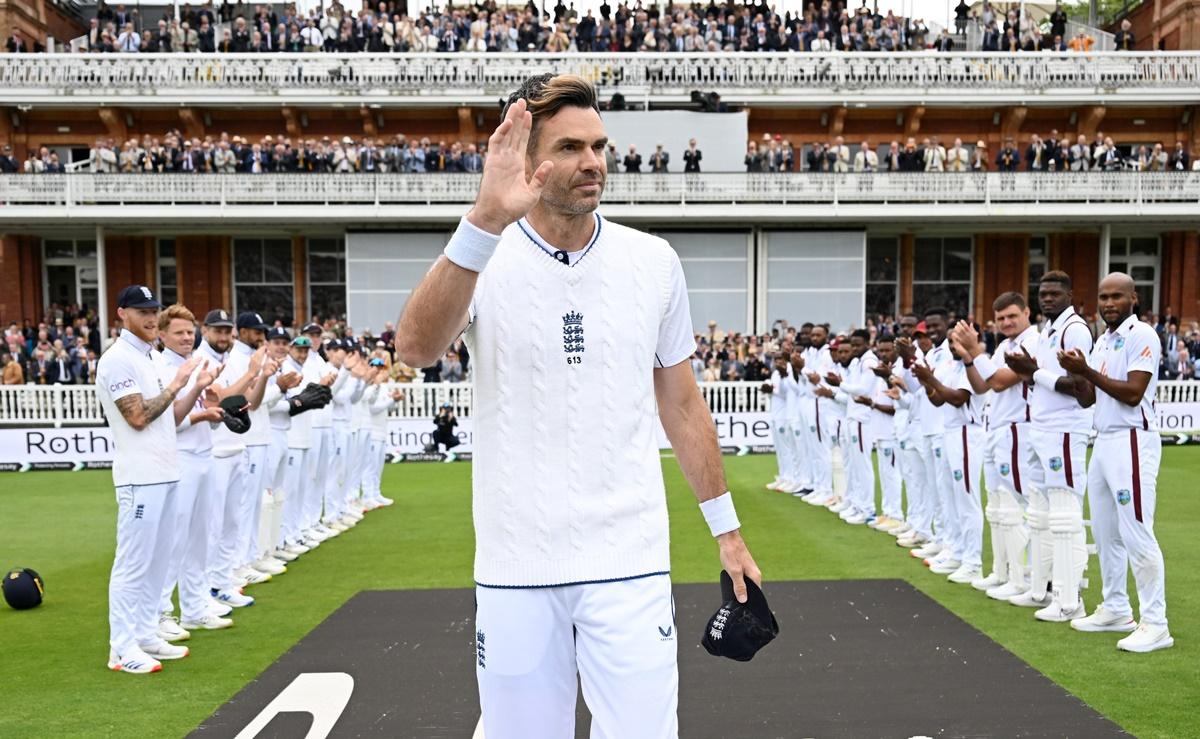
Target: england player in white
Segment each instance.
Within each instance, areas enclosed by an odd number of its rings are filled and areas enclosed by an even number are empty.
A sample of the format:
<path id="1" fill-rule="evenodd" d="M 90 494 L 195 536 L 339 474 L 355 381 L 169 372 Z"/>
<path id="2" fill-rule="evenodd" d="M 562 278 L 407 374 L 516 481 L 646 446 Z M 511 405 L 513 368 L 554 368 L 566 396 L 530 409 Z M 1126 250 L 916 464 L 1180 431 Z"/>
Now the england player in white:
<path id="1" fill-rule="evenodd" d="M 1024 519 L 1029 489 L 1043 489 L 1042 467 L 1036 463 L 1031 447 L 1029 396 L 1035 391 L 1004 364 L 1004 355 L 1022 351 L 1036 353 L 1038 330 L 1030 324 L 1029 311 L 1023 296 L 1016 292 L 1007 292 L 997 297 L 993 304 L 995 326 L 1005 338 L 989 358 L 972 327 L 962 321 L 951 334 L 957 350 L 967 360 L 967 377 L 976 393 L 992 393 L 988 413 L 986 462 L 993 470 L 988 476 L 986 518 L 991 528 L 993 571 L 972 585 L 998 600 L 1006 600 L 1027 592 L 1025 555 L 1030 533 Z M 1040 533 L 1033 542 L 1031 561 L 1035 581 L 1047 582 L 1052 559 L 1052 542 Z"/>
<path id="2" fill-rule="evenodd" d="M 157 634 L 161 593 L 167 578 L 174 541 L 175 495 L 180 475 L 174 418 L 173 404 L 201 360 L 195 356 L 179 366 L 170 382 L 163 382 L 158 364 L 161 360 L 152 345 L 158 339 L 158 316 L 161 305 L 148 287 L 131 285 L 117 295 L 117 313 L 126 328 L 99 361 L 96 377 L 97 395 L 114 436 L 115 454 L 112 471 L 117 503 L 117 546 L 109 583 L 110 669 L 139 675 L 162 670 L 161 660 L 187 657 L 188 649 L 167 643 Z"/>
<path id="3" fill-rule="evenodd" d="M 285 550 L 282 540 L 283 516 L 289 494 L 285 486 L 286 472 L 288 468 L 288 431 L 291 425 L 290 407 L 286 395 L 299 385 L 301 378 L 299 369 L 289 369 L 289 348 L 292 340 L 285 328 L 270 328 L 266 335 L 269 356 L 277 364 L 277 371 L 265 390 L 263 404 L 268 408 L 270 428 L 270 441 L 268 454 L 267 493 L 264 499 L 267 510 L 263 511 L 264 524 L 260 529 L 260 548 L 263 560 L 294 561 L 299 555 Z"/>
<path id="4" fill-rule="evenodd" d="M 465 329 L 471 349 L 475 385 L 473 503 L 476 536 L 477 670 L 485 734 L 491 739 L 573 736 L 577 672 L 597 736 L 677 737 L 676 647 L 670 587 L 667 513 L 655 428 L 655 409 L 718 543 L 721 563 L 733 578 L 738 599 L 746 599 L 745 577 L 762 577 L 742 538 L 725 481 L 714 427 L 688 362 L 695 349 L 682 268 L 672 248 L 662 239 L 607 221 L 596 213 L 606 176 L 604 153 L 607 141 L 593 85 L 578 77 L 545 75 L 529 79 L 512 99 L 492 138 L 476 203 L 405 307 L 395 341 L 399 358 L 410 366 L 429 366 Z"/>
<path id="5" fill-rule="evenodd" d="M 1071 621 L 1072 628 L 1082 631 L 1134 632 L 1116 643 L 1119 649 L 1134 652 L 1149 652 L 1174 646 L 1166 618 L 1164 559 L 1154 532 L 1157 478 L 1161 459 L 1161 444 L 1154 405 L 1162 347 L 1156 331 L 1137 317 L 1137 296 L 1133 279 L 1125 273 L 1112 273 L 1099 284 L 1098 309 L 1108 329 L 1098 340 L 1089 360 L 1079 350 L 1063 351 L 1058 359 L 1070 376 L 1081 406 L 1094 406 L 1094 423 L 1097 434 L 1088 471 L 1088 490 L 1093 532 L 1099 554 L 1103 584 L 1103 601 L 1090 616 Z M 1137 586 L 1141 617 L 1135 628 L 1126 584 L 1130 568 Z"/>
<path id="6" fill-rule="evenodd" d="M 169 642 L 190 638 L 190 630 L 227 628 L 234 622 L 219 615 L 211 598 L 205 572 L 209 538 L 209 508 L 213 495 L 212 424 L 222 421 L 222 410 L 206 402 L 202 394 L 221 372 L 222 366 L 207 363 L 195 371 L 174 403 L 177 446 L 181 478 L 176 490 L 175 520 L 172 527 L 173 546 L 167 580 L 162 593 L 158 633 Z M 159 336 L 164 348 L 161 354 L 160 373 L 165 383 L 170 380 L 193 354 L 196 325 L 195 316 L 183 305 L 171 305 L 161 313 L 159 319 Z M 181 625 L 174 617 L 171 597 L 178 585 Z"/>
<path id="7" fill-rule="evenodd" d="M 1049 271 L 1043 276 L 1039 286 L 1039 301 L 1047 321 L 1039 336 L 1036 357 L 1023 350 L 1005 355 L 1006 364 L 1026 382 L 1036 385 L 1030 399 L 1033 451 L 1042 468 L 1045 489 L 1031 489 L 1028 511 L 1030 531 L 1052 539 L 1052 597 L 1047 599 L 1045 582 L 1031 582 L 1029 592 L 1009 600 L 1016 605 L 1039 608 L 1035 615 L 1040 620 L 1059 622 L 1082 617 L 1086 613 L 1078 590 L 1088 557 L 1082 513 L 1086 476 L 1085 470 L 1087 439 L 1092 426 L 1092 410 L 1080 407 L 1073 393 L 1073 383 L 1059 363 L 1058 353 L 1076 350 L 1087 357 L 1093 346 L 1091 330 L 1074 309 L 1070 277 L 1062 271 Z"/>
<path id="8" fill-rule="evenodd" d="M 305 532 L 310 538 L 320 541 L 337 536 L 340 531 L 329 528 L 322 522 L 325 498 L 328 493 L 329 480 L 332 475 L 332 467 L 329 462 L 334 451 L 333 414 L 332 404 L 311 411 L 311 448 L 308 458 L 309 468 L 303 508 Z M 330 365 L 320 353 L 322 329 L 317 323 L 309 323 L 302 328 L 301 333 L 310 339 L 312 347 L 304 366 L 305 382 L 317 382 L 337 390 L 333 386 L 338 379 L 337 368 Z"/>

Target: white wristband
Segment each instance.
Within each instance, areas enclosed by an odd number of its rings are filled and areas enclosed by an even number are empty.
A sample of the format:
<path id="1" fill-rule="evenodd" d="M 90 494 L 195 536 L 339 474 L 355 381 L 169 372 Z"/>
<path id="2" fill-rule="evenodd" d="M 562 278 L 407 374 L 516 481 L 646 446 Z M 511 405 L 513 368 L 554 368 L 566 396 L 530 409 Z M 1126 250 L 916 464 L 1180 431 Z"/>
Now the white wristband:
<path id="1" fill-rule="evenodd" d="M 445 256 L 452 262 L 465 269 L 477 272 L 482 272 L 499 244 L 501 236 L 489 233 L 475 226 L 464 215 L 444 251 Z"/>
<path id="2" fill-rule="evenodd" d="M 734 506 L 731 493 L 728 491 L 715 498 L 700 502 L 700 508 L 714 538 L 739 528 L 740 526 Z"/>
<path id="3" fill-rule="evenodd" d="M 190 417 L 190 413 L 185 416 L 184 420 L 178 424 L 176 429 L 178 433 L 178 431 L 182 431 L 192 426 L 192 421 Z"/>
<path id="4" fill-rule="evenodd" d="M 1035 385 L 1042 387 L 1050 391 L 1055 391 L 1055 387 L 1058 377 L 1046 369 L 1038 369 L 1033 375 Z"/>
<path id="5" fill-rule="evenodd" d="M 991 357 L 984 353 L 976 357 L 973 361 L 973 365 L 983 381 L 985 383 L 996 373 L 997 369 Z"/>

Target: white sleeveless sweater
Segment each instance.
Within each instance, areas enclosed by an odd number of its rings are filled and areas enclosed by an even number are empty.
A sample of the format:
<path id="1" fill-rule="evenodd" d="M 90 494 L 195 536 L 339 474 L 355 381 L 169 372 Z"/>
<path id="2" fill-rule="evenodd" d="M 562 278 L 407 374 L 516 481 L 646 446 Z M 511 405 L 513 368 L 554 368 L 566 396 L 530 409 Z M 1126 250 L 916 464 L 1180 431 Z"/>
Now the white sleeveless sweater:
<path id="1" fill-rule="evenodd" d="M 673 271 L 680 269 L 677 256 L 664 240 L 597 217 L 598 234 L 583 256 L 570 266 L 555 260 L 524 221 L 509 225 L 476 288 L 467 338 L 472 356 L 474 391 L 473 515 L 476 537 L 475 581 L 482 586 L 531 587 L 613 580 L 669 571 L 668 519 L 657 439 L 653 369 L 681 361 L 677 347 L 669 360 L 655 356 L 662 349 L 660 328 L 671 304 Z"/>

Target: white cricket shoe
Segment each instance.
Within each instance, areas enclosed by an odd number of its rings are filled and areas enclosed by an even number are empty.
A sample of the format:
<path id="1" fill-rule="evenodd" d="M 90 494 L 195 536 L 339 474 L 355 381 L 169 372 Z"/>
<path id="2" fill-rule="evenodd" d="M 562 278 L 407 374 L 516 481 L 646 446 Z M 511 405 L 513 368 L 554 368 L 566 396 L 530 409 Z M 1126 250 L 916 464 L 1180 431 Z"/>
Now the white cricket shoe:
<path id="1" fill-rule="evenodd" d="M 450 463 L 454 462 L 457 458 L 457 453 L 451 452 L 447 452 L 444 462 L 446 463 Z"/>
<path id="2" fill-rule="evenodd" d="M 1069 611 L 1063 609 L 1062 605 L 1055 599 L 1051 599 L 1049 604 L 1035 612 L 1035 618 L 1042 621 L 1051 622 L 1065 622 L 1077 619 L 1083 619 L 1086 615 L 1086 610 L 1081 598 L 1077 603 L 1075 608 Z"/>
<path id="3" fill-rule="evenodd" d="M 914 549 L 910 552 L 911 556 L 922 560 L 934 557 L 941 553 L 942 549 L 940 545 L 933 541 L 929 541 L 923 546 Z"/>
<path id="4" fill-rule="evenodd" d="M 168 642 L 183 641 L 190 638 L 190 633 L 180 626 L 179 621 L 174 617 L 173 612 L 166 611 L 160 614 L 160 618 L 158 624 L 157 633 L 160 638 Z"/>
<path id="5" fill-rule="evenodd" d="M 976 580 L 981 580 L 981 571 L 979 567 L 967 565 L 963 564 L 946 578 L 951 582 L 958 584 L 969 584 Z"/>
<path id="6" fill-rule="evenodd" d="M 1042 608 L 1051 602 L 1052 596 L 1048 589 L 1039 593 L 1033 587 L 1020 594 L 1012 597 L 1009 600 L 1010 604 L 1022 607 Z"/>
<path id="7" fill-rule="evenodd" d="M 828 491 L 822 491 L 818 490 L 803 498 L 804 502 L 808 503 L 815 506 L 823 506 L 828 504 L 832 499 L 832 493 Z"/>
<path id="8" fill-rule="evenodd" d="M 323 542 L 323 540 L 312 538 L 307 535 L 303 534 L 299 537 L 297 544 L 309 551 L 311 551 L 319 547 Z"/>
<path id="9" fill-rule="evenodd" d="M 252 585 L 264 583 L 272 580 L 272 575 L 249 566 L 245 566 L 236 572 L 241 578 L 245 580 L 247 585 Z"/>
<path id="10" fill-rule="evenodd" d="M 386 507 L 390 506 L 394 504 L 394 500 L 383 496 L 379 495 L 374 498 L 374 501 L 377 505 L 377 507 Z"/>
<path id="11" fill-rule="evenodd" d="M 887 533 L 898 538 L 912 534 L 914 530 L 910 523 L 904 522 L 900 522 L 899 526 L 890 529 Z"/>
<path id="12" fill-rule="evenodd" d="M 854 514 L 843 519 L 847 524 L 856 525 L 862 525 L 867 523 L 868 519 L 866 515 L 860 512 L 855 512 Z"/>
<path id="13" fill-rule="evenodd" d="M 213 612 L 208 612 L 202 618 L 194 620 L 189 620 L 184 622 L 187 628 L 195 630 L 220 630 L 232 627 L 234 623 L 232 619 L 227 618 L 220 616 Z"/>
<path id="14" fill-rule="evenodd" d="M 139 647 L 148 655 L 158 660 L 174 660 L 186 658 L 191 651 L 186 647 L 174 645 L 162 639 L 158 639 L 147 644 L 140 644 Z"/>
<path id="15" fill-rule="evenodd" d="M 340 534 L 350 529 L 350 526 L 343 524 L 339 518 L 324 523 L 325 527 L 330 529 Z"/>
<path id="16" fill-rule="evenodd" d="M 908 534 L 897 538 L 896 542 L 897 546 L 903 547 L 912 550 L 926 546 L 931 542 L 914 530 Z M 912 555 L 920 558 L 918 555 Z"/>
<path id="17" fill-rule="evenodd" d="M 933 561 L 929 568 L 931 573 L 942 575 L 948 575 L 954 572 L 961 566 L 961 562 L 958 560 L 948 558 L 938 561 Z"/>
<path id="18" fill-rule="evenodd" d="M 783 486 L 786 481 L 781 478 L 777 476 L 772 482 L 768 483 L 764 486 L 767 490 L 778 491 Z"/>
<path id="19" fill-rule="evenodd" d="M 1124 651 L 1143 653 L 1169 648 L 1174 645 L 1174 641 L 1170 634 L 1166 625 L 1159 626 L 1142 623 L 1131 635 L 1122 639 L 1117 642 L 1117 648 Z"/>
<path id="20" fill-rule="evenodd" d="M 272 576 L 281 575 L 287 572 L 287 567 L 277 559 L 273 557 L 266 556 L 251 564 L 250 567 L 259 572 Z"/>
<path id="21" fill-rule="evenodd" d="M 255 601 L 254 597 L 246 596 L 236 590 L 228 589 L 214 591 L 213 594 L 217 601 L 233 608 L 237 608 L 246 607 L 254 605 Z"/>
<path id="22" fill-rule="evenodd" d="M 1021 595 L 1028 591 L 1028 585 L 1021 583 L 1007 582 L 1003 584 L 987 590 L 986 595 L 990 598 L 1002 601 L 1008 601 L 1013 598 Z"/>
<path id="23" fill-rule="evenodd" d="M 1130 615 L 1121 616 L 1113 614 L 1102 606 L 1098 606 L 1094 612 L 1089 616 L 1072 620 L 1070 624 L 1073 629 L 1083 632 L 1116 632 L 1129 633 L 1137 629 L 1138 625 Z"/>
<path id="24" fill-rule="evenodd" d="M 300 537 L 297 538 L 286 542 L 284 547 L 280 551 L 297 556 L 297 557 L 311 550 L 307 547 L 300 543 Z"/>
<path id="25" fill-rule="evenodd" d="M 217 616 L 224 617 L 232 613 L 233 609 L 231 606 L 218 600 L 214 597 L 210 596 L 210 605 L 209 610 Z"/>
<path id="26" fill-rule="evenodd" d="M 992 588 L 997 587 L 1005 583 L 1005 579 L 997 573 L 994 572 L 985 577 L 978 577 L 970 583 L 975 590 L 986 591 Z"/>
<path id="27" fill-rule="evenodd" d="M 162 666 L 160 662 L 147 654 L 140 648 L 134 647 L 123 656 L 119 656 L 111 649 L 107 665 L 110 670 L 134 674 L 147 674 L 162 671 Z"/>
<path id="28" fill-rule="evenodd" d="M 798 492 L 803 489 L 802 485 L 800 483 L 788 480 L 781 484 L 776 488 L 779 492 L 793 494 Z"/>
<path id="29" fill-rule="evenodd" d="M 352 503 L 345 513 L 343 518 L 348 518 L 356 522 L 364 520 L 364 516 L 360 507 L 355 505 Z"/>
<path id="30" fill-rule="evenodd" d="M 849 501 L 843 497 L 836 497 L 826 506 L 831 512 L 839 513 L 849 507 L 850 505 Z"/>
<path id="31" fill-rule="evenodd" d="M 361 518 L 361 517 L 356 518 L 351 516 L 349 513 L 345 513 L 338 521 L 344 528 L 349 529 L 357 525 Z"/>
<path id="32" fill-rule="evenodd" d="M 325 539 L 337 537 L 341 533 L 328 527 L 322 523 L 319 522 L 313 526 L 313 531 L 321 535 Z"/>

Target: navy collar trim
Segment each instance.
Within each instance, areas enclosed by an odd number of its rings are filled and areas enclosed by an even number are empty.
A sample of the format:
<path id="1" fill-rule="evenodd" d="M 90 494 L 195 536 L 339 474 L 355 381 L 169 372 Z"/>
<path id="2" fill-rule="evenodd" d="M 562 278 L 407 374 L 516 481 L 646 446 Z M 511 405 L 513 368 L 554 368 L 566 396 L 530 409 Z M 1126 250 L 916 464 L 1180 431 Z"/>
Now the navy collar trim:
<path id="1" fill-rule="evenodd" d="M 529 240 L 557 263 L 562 264 L 555 256 L 557 250 L 549 246 L 535 231 L 524 217 L 517 221 L 518 226 Z M 603 219 L 599 214 L 595 214 L 595 228 L 593 237 L 584 249 L 582 255 L 574 262 L 563 265 L 569 267 L 575 267 L 585 258 L 587 254 L 598 241 L 601 234 Z"/>

